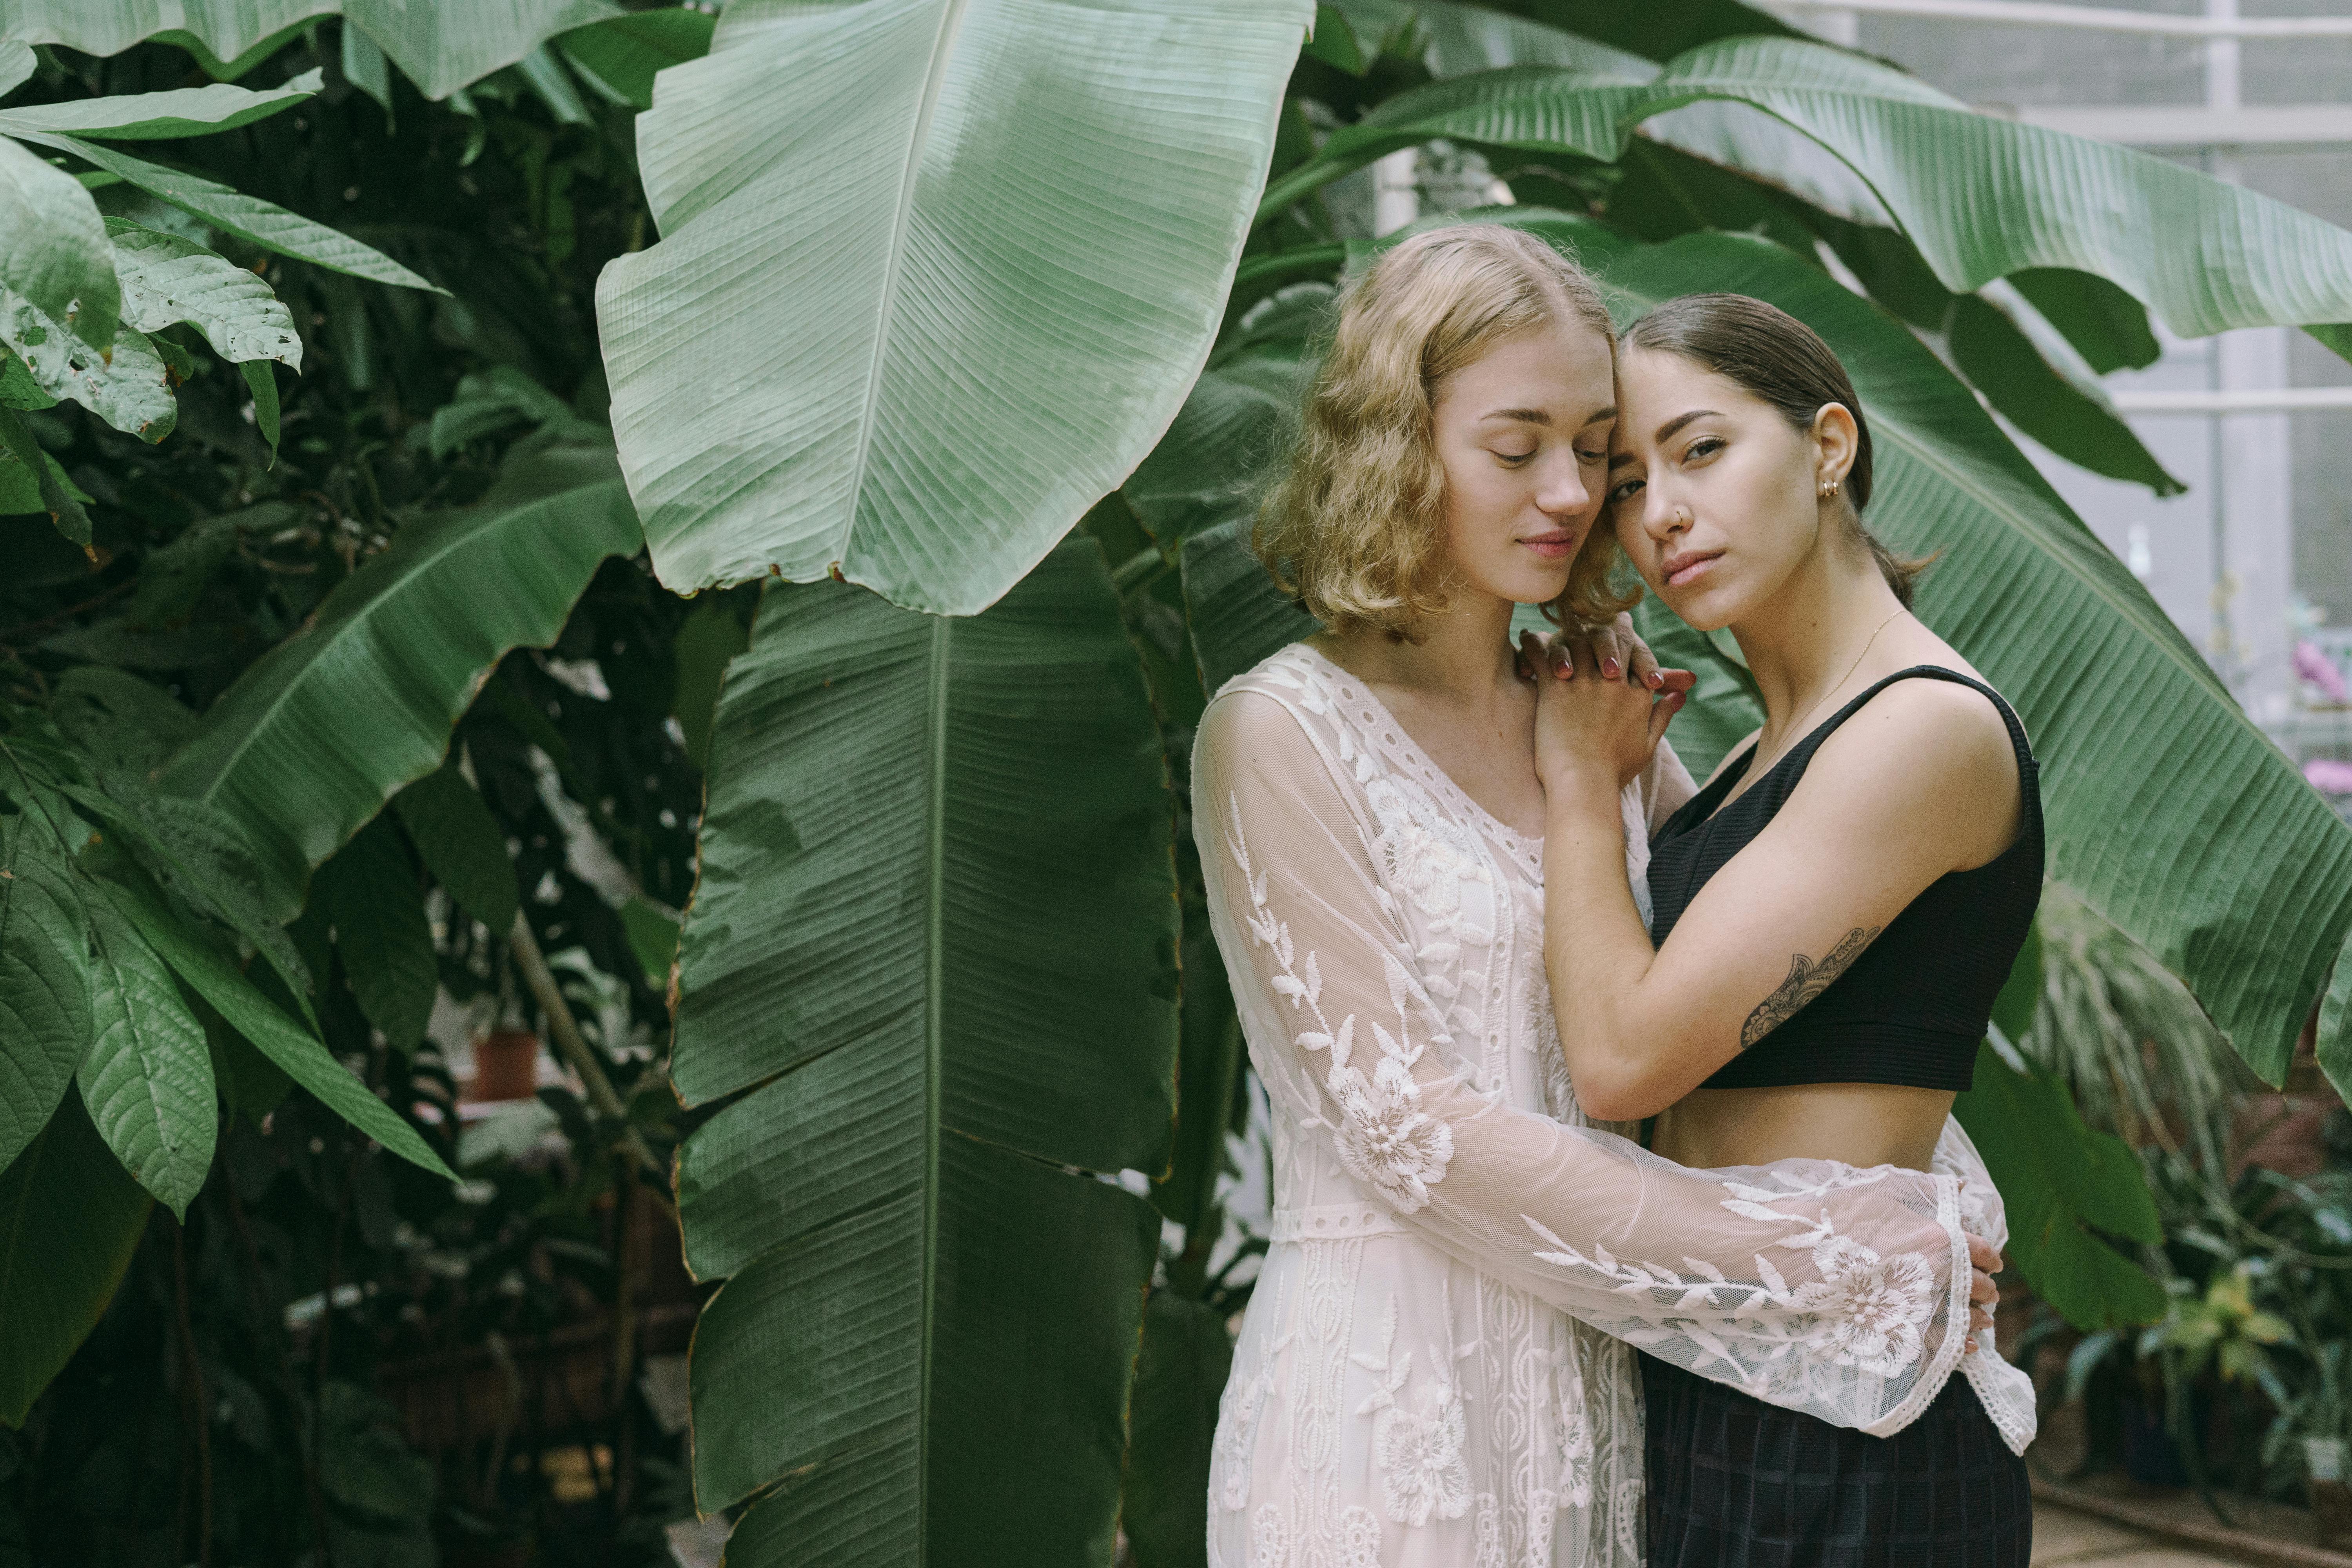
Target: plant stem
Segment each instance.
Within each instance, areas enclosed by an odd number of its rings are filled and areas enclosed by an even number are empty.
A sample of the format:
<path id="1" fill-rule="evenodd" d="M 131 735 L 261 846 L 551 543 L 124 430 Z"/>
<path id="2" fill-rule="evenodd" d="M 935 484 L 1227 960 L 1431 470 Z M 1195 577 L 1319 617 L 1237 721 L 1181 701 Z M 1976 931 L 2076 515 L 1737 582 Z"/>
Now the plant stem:
<path id="1" fill-rule="evenodd" d="M 289 1412 L 299 1415 L 302 1405 L 299 1378 L 288 1355 L 281 1309 L 268 1299 L 263 1285 L 263 1269 L 257 1248 L 233 1180 L 225 1169 L 218 1185 L 241 1255 L 256 1316 L 277 1368 Z M 307 1438 L 298 1435 L 297 1450 L 315 1545 L 322 1568 L 334 1568 L 316 1460 L 318 1432 L 315 1419 Z M 227 1130 L 229 1136 L 237 1135 L 237 1124 L 232 1118 Z"/>
<path id="2" fill-rule="evenodd" d="M 189 1406 L 197 1457 L 197 1525 L 199 1539 L 197 1561 L 201 1568 L 210 1568 L 212 1541 L 212 1468 L 209 1436 L 209 1411 L 190 1317 L 185 1252 L 185 1226 L 175 1222 L 173 1228 L 173 1253 L 175 1311 L 184 1378 L 183 1389 Z"/>
<path id="3" fill-rule="evenodd" d="M 509 939 L 510 950 L 530 992 L 549 1019 L 549 1031 L 562 1056 L 579 1075 L 591 1105 L 598 1115 L 618 1126 L 620 1149 L 636 1171 L 659 1171 L 658 1163 L 636 1131 L 626 1124 L 626 1110 L 595 1051 L 586 1043 L 530 927 L 526 914 L 519 909 Z"/>

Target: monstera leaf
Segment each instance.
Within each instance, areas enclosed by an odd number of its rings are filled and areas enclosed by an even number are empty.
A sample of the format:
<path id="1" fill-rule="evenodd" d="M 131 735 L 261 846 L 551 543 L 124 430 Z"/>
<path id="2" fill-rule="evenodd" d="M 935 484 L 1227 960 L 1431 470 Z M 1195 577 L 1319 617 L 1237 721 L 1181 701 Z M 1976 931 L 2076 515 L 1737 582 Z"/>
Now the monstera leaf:
<path id="1" fill-rule="evenodd" d="M 2178 973 L 2255 1071 L 2275 1083 L 2352 923 L 2352 832 L 2248 718 L 2140 584 L 2070 510 L 1947 367 L 1910 332 L 1803 258 L 1755 237 L 1704 233 L 1644 247 L 1589 220 L 1508 208 L 1491 215 L 1570 247 L 1603 278 L 1621 323 L 1678 294 L 1722 289 L 1765 298 L 1813 326 L 1843 357 L 1870 417 L 1878 468 L 1869 522 L 1896 550 L 1944 556 L 1921 584 L 1919 613 L 2008 694 L 2025 721 L 2042 763 L 2051 872 Z M 1205 684 L 1244 668 L 1305 618 L 1282 602 L 1232 540 L 1213 530 L 1187 542 L 1185 586 Z M 1681 659 L 1702 668 L 1698 734 L 1702 762 L 1754 726 L 1752 698 L 1714 651 L 1690 648 Z M 2352 1008 L 2338 1007 L 2321 1049 L 2338 1064 L 2352 1056 L 2341 1036 Z M 1652 635 L 1670 637 L 1675 624 L 1653 609 Z"/>
<path id="2" fill-rule="evenodd" d="M 732 1564 L 929 1563 L 965 1568 L 1110 1561 L 1127 1392 L 1160 1221 L 1148 1203 L 1086 1172 L 1159 1171 L 1167 1162 L 1177 1025 L 1172 805 L 1162 743 L 1098 545 L 1076 539 L 1053 552 L 997 605 L 973 619 L 928 617 L 841 584 L 772 586 L 719 700 L 698 888 L 680 937 L 674 1080 L 689 1105 L 739 1095 L 681 1149 L 677 1181 L 688 1261 L 698 1277 L 728 1281 L 704 1310 L 692 1350 L 696 1498 L 706 1513 L 752 1498 L 727 1551 Z"/>
<path id="3" fill-rule="evenodd" d="M 1140 459 L 1169 424 L 1207 354 L 1270 152 L 1282 90 L 1312 7 L 1306 0 L 1209 0 L 1158 10 L 1051 0 L 880 0 L 812 7 L 784 0 L 738 0 L 722 16 L 709 57 L 663 71 L 639 130 L 641 172 L 662 243 L 614 261 L 599 285 L 598 310 L 621 456 L 661 579 L 681 592 L 777 574 L 798 582 L 835 574 L 916 608 L 968 614 L 993 602 Z"/>
<path id="4" fill-rule="evenodd" d="M 604 558 L 634 552 L 641 540 L 609 450 L 559 447 L 514 468 L 473 508 L 417 520 L 329 595 L 305 628 L 255 662 L 205 715 L 200 730 L 158 773 L 162 788 L 222 807 L 239 822 L 257 852 L 266 903 L 281 921 L 299 911 L 310 871 L 377 813 L 394 792 L 439 766 L 454 724 L 499 659 L 512 647 L 551 644 Z"/>

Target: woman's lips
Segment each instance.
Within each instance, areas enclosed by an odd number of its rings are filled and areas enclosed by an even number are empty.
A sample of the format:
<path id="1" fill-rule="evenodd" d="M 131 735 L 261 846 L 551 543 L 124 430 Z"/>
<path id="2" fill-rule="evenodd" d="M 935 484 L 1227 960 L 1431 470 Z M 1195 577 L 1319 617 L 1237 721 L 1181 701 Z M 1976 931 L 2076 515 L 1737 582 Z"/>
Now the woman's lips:
<path id="1" fill-rule="evenodd" d="M 1670 586 L 1685 585 L 1694 581 L 1720 556 L 1721 552 L 1685 552 L 1671 557 L 1664 563 L 1664 584 Z"/>
<path id="2" fill-rule="evenodd" d="M 1569 531 L 1554 531 L 1549 532 L 1521 538 L 1518 542 L 1543 558 L 1549 559 L 1565 558 L 1573 552 L 1580 541 L 1579 534 Z"/>

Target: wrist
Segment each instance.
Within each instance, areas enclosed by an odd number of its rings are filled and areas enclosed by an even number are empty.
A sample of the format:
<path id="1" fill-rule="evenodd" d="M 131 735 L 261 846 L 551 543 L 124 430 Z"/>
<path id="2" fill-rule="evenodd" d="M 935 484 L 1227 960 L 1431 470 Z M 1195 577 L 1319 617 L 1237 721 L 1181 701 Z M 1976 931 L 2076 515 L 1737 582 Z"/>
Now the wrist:
<path id="1" fill-rule="evenodd" d="M 1573 758 L 1554 764 L 1538 773 L 1549 807 L 1585 810 L 1615 817 L 1621 787 L 1604 766 L 1597 766 L 1591 759 Z"/>

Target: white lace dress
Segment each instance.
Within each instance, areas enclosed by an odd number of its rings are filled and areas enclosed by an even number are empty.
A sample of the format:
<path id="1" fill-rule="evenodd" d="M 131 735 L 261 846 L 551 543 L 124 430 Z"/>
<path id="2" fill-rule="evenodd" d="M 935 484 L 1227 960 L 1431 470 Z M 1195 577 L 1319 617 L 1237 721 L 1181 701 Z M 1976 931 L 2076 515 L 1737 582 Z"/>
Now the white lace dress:
<path id="1" fill-rule="evenodd" d="M 1322 655 L 1300 643 L 1225 685 L 1204 717 L 1194 755 L 1194 817 L 1214 929 L 1273 1115 L 1274 1232 L 1220 1410 L 1208 1505 L 1213 1568 L 1637 1568 L 1642 1560 L 1643 1419 L 1632 1344 L 1774 1403 L 1880 1435 L 1900 1429 L 1932 1400 L 1960 1360 L 1968 1320 L 1966 1231 L 2005 1240 L 1999 1201 L 1958 1124 L 1948 1125 L 1932 1173 L 1806 1161 L 1726 1172 L 1688 1172 L 1583 1119 L 1564 1070 L 1541 956 L 1540 847 L 1486 814 L 1424 758 L 1374 696 Z M 2033 1428 L 2031 1385 L 1982 1339 L 1967 1372 L 2011 1447 L 2021 1451 Z M 1647 821 L 1663 776 L 1687 777 L 1666 750 L 1626 795 L 1629 879 L 1646 915 Z"/>

